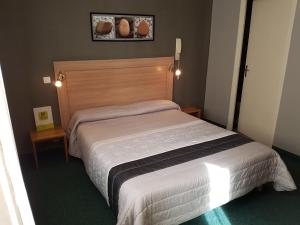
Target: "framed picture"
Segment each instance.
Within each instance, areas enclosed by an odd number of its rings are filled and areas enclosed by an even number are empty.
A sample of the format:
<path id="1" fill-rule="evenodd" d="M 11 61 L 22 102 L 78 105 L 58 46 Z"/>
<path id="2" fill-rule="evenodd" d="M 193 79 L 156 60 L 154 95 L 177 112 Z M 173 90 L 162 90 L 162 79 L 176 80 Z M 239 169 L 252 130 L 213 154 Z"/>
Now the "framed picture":
<path id="1" fill-rule="evenodd" d="M 91 22 L 91 26 L 92 40 L 95 41 L 154 41 L 154 33 L 155 19 L 154 15 L 144 15 L 126 14 L 122 14 L 98 13 L 92 12 L 90 15 Z"/>
<path id="2" fill-rule="evenodd" d="M 51 106 L 47 106 L 43 107 L 33 108 L 35 122 L 36 126 L 36 130 L 39 131 L 55 128 L 54 127 L 52 112 Z"/>

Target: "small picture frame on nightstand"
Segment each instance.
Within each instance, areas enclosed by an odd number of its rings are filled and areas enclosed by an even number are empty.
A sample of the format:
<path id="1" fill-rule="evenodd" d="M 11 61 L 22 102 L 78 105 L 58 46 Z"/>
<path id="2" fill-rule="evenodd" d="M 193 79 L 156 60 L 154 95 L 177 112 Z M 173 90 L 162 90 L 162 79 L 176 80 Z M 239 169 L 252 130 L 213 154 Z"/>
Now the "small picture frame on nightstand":
<path id="1" fill-rule="evenodd" d="M 54 124 L 53 119 L 51 106 L 47 106 L 43 107 L 33 108 L 35 122 L 36 128 L 37 131 L 41 131 L 45 130 L 52 129 L 54 128 Z"/>

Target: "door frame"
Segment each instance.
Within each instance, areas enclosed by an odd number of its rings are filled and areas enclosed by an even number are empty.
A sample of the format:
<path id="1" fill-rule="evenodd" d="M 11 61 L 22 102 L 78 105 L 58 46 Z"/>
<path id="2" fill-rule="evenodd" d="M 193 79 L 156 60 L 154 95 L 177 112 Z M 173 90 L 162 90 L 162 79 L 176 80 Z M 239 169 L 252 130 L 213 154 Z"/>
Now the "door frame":
<path id="1" fill-rule="evenodd" d="M 1 69 L 1 64 L 0 66 L 0 119 L 1 123 L 0 136 L 0 187 L 1 195 L 4 199 L 4 201 L 1 201 L 0 207 L 4 209 L 2 213 L 4 213 L 5 224 L 24 225 L 33 225 L 35 224 L 30 205 L 21 170 L 18 156 L 13 132 L 8 106 Z"/>
<path id="2" fill-rule="evenodd" d="M 241 0 L 240 6 L 240 10 L 238 28 L 236 46 L 234 65 L 233 72 L 231 90 L 229 108 L 226 127 L 229 131 L 233 129 L 234 119 L 236 104 L 237 94 L 239 79 L 239 74 L 241 62 L 241 58 L 243 46 L 245 23 L 247 8 L 247 4 L 248 0 Z"/>
<path id="3" fill-rule="evenodd" d="M 229 107 L 228 112 L 227 123 L 226 128 L 229 130 L 233 130 L 235 125 L 234 124 L 235 119 L 239 120 L 238 119 L 239 114 L 238 116 L 234 114 L 239 113 L 239 108 L 237 112 L 236 107 L 238 93 L 239 81 L 240 73 L 239 73 L 242 62 L 241 63 L 242 56 L 242 52 L 244 36 L 245 26 L 247 11 L 247 5 L 248 1 L 252 1 L 252 5 L 254 0 L 241 0 L 240 9 L 239 23 L 237 36 L 236 47 L 236 51 L 234 65 L 233 75 L 232 80 L 231 91 Z M 294 19 L 295 20 L 297 4 L 298 4 L 298 0 L 295 0 L 294 11 L 294 16 L 293 21 Z M 293 28 L 293 24 L 290 33 L 290 38 L 292 38 Z M 289 54 L 289 50 L 288 49 L 287 54 Z M 249 38 L 249 33 L 248 36 Z M 288 62 L 288 57 L 287 60 Z M 294 25 L 294 21 L 293 22 Z"/>
<path id="4" fill-rule="evenodd" d="M 242 48 L 241 55 L 240 64 L 239 75 L 238 79 L 237 90 L 235 106 L 232 130 L 237 131 L 239 119 L 241 102 L 244 80 L 246 76 L 245 73 L 247 73 L 246 71 L 247 61 L 248 47 L 249 39 L 251 24 L 252 13 L 253 3 L 254 0 L 247 0 L 246 12 L 245 19 Z"/>

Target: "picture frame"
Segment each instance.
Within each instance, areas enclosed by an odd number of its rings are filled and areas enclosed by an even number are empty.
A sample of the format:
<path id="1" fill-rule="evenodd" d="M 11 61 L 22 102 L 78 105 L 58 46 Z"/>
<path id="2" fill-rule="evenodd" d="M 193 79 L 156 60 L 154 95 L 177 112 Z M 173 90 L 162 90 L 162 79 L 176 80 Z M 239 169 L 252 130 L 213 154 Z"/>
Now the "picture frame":
<path id="1" fill-rule="evenodd" d="M 54 128 L 54 124 L 53 119 L 52 110 L 51 106 L 43 106 L 45 107 L 41 107 L 33 108 L 34 117 L 35 121 L 36 129 L 37 131 L 41 131 L 45 130 L 52 129 Z"/>
<path id="2" fill-rule="evenodd" d="M 124 14 L 102 13 L 95 12 L 91 12 L 90 17 L 91 31 L 92 41 L 154 41 L 155 33 L 155 15 Z"/>

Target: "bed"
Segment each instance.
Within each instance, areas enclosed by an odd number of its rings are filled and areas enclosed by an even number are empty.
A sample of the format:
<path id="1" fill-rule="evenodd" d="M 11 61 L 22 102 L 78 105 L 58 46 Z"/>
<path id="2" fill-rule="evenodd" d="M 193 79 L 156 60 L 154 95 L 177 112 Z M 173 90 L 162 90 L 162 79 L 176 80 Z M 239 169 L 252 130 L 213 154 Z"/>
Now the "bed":
<path id="1" fill-rule="evenodd" d="M 83 160 L 88 176 L 103 196 L 118 218 L 117 225 L 180 224 L 243 195 L 265 183 L 272 182 L 275 190 L 280 191 L 291 191 L 296 189 L 294 182 L 280 156 L 272 149 L 243 136 L 216 126 L 182 112 L 177 104 L 171 101 L 171 83 L 169 68 L 172 58 L 154 59 L 122 63 L 114 61 L 103 71 L 103 61 L 93 61 L 93 65 L 80 62 L 80 66 L 76 67 L 79 62 L 55 63 L 56 72 L 63 70 L 68 76 L 63 90 L 59 90 L 59 99 L 62 123 L 68 133 L 70 146 L 68 150 L 70 154 Z M 80 101 L 70 100 L 74 89 L 72 85 L 72 79 L 78 79 L 78 73 L 82 84 L 87 81 L 94 85 L 99 85 L 89 79 L 98 79 L 114 73 L 121 65 L 126 72 L 117 75 L 124 76 L 124 81 L 128 80 L 126 76 L 132 77 L 135 71 L 138 75 L 133 79 L 142 80 L 141 85 L 147 85 L 139 100 L 133 99 L 136 93 L 133 89 L 141 87 L 134 85 L 128 89 L 128 83 L 123 86 L 118 80 L 118 85 L 110 84 L 110 91 L 114 97 L 101 99 L 101 95 L 93 92 L 102 91 L 97 88 L 92 91 L 79 91 L 83 96 L 90 95 L 97 96 L 92 102 L 84 97 L 79 97 Z M 165 79 L 157 79 L 144 83 L 152 73 Z M 92 74 L 86 70 L 98 74 L 82 82 L 87 79 L 86 74 Z M 149 72 L 144 75 L 140 75 L 141 67 Z M 117 102 L 121 97 L 117 96 L 121 88 L 122 98 L 122 103 Z M 156 91 L 147 91 L 152 86 L 156 86 Z"/>

